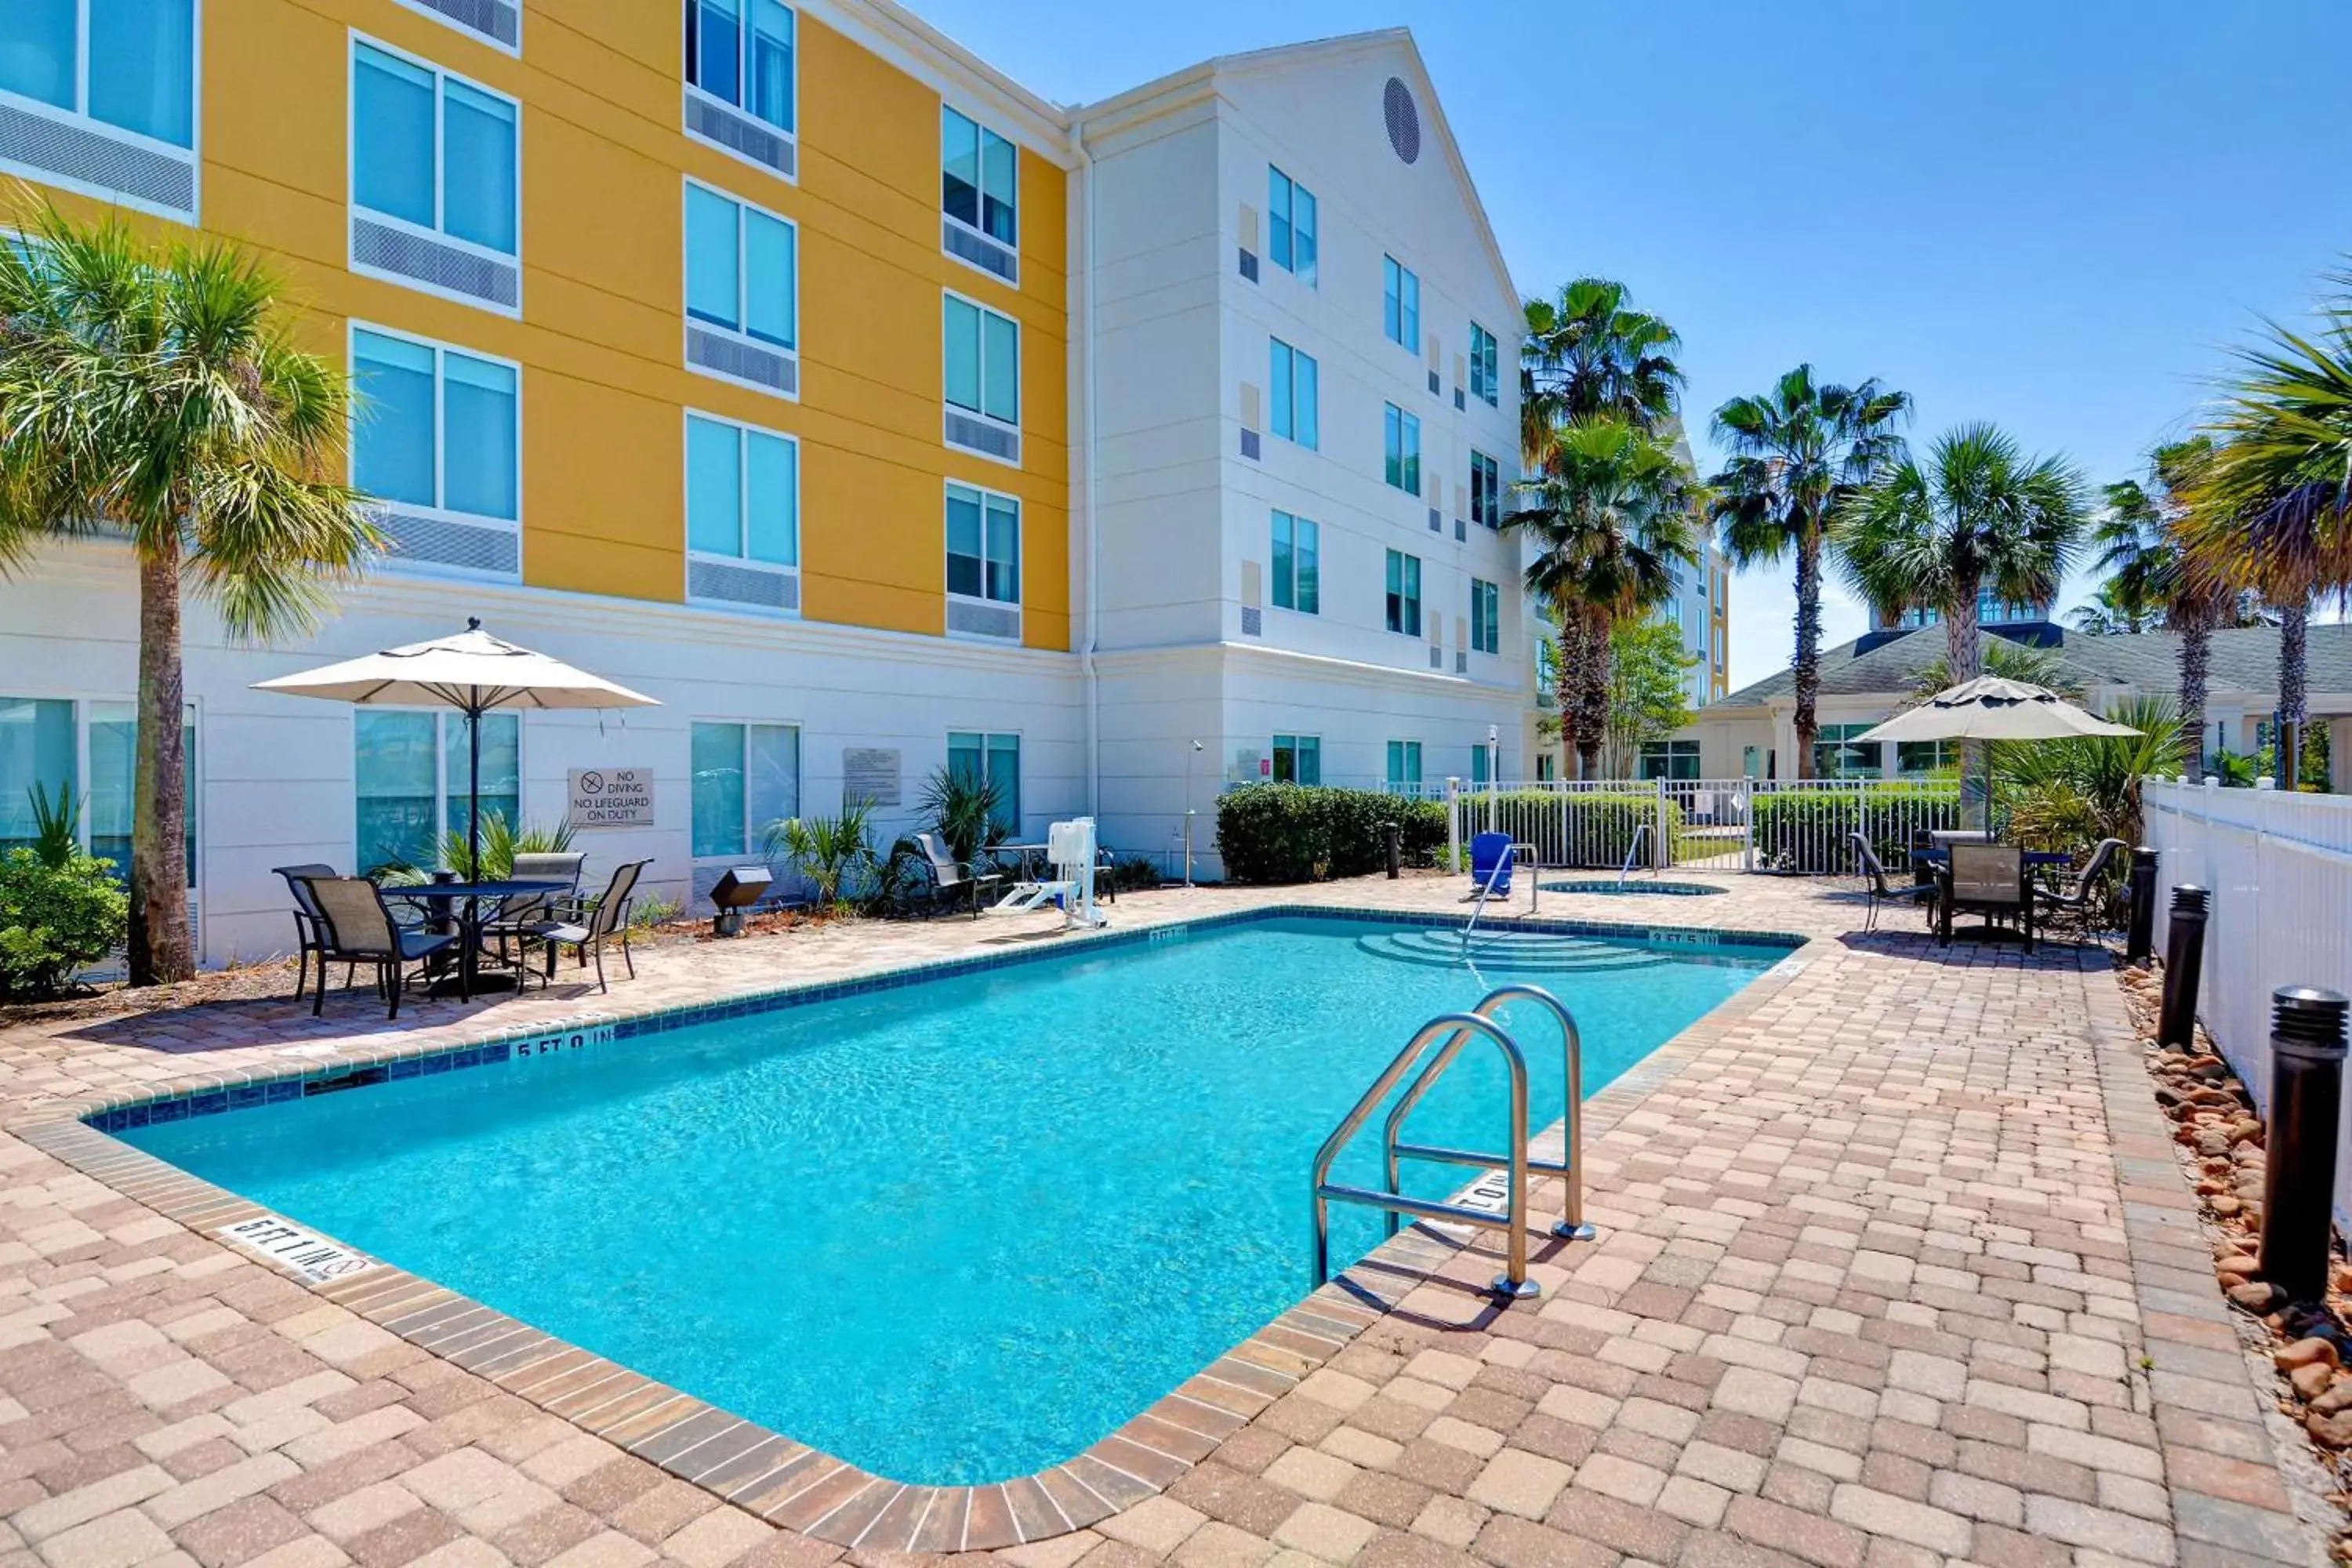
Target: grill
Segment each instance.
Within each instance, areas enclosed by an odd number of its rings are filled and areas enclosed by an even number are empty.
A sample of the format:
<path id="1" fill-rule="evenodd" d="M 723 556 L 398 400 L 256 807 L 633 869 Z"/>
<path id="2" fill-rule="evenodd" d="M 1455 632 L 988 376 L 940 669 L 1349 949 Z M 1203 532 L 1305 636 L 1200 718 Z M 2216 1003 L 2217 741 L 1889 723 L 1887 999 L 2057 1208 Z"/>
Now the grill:
<path id="1" fill-rule="evenodd" d="M 1428 527 L 1431 531 L 1443 532 L 1443 516 L 1441 509 L 1433 507 L 1427 510 Z"/>
<path id="2" fill-rule="evenodd" d="M 1021 633 L 1020 611 L 1017 606 L 950 598 L 948 602 L 946 626 L 950 633 L 1017 640 Z"/>
<path id="3" fill-rule="evenodd" d="M 690 325 L 688 330 L 687 354 L 688 363 L 789 395 L 797 393 L 797 361 L 772 350 Z"/>
<path id="4" fill-rule="evenodd" d="M 953 221 L 942 218 L 943 247 L 949 254 L 971 264 L 1017 287 L 1018 265 L 1016 253 L 998 242 Z"/>
<path id="5" fill-rule="evenodd" d="M 1261 439 L 1259 432 L 1245 428 L 1240 432 L 1240 451 L 1244 458 L 1255 460 L 1261 458 Z"/>
<path id="6" fill-rule="evenodd" d="M 688 563 L 688 590 L 690 598 L 724 602 L 781 611 L 793 611 L 799 608 L 799 587 L 796 574 L 693 558 Z"/>
<path id="7" fill-rule="evenodd" d="M 468 250 L 354 215 L 352 228 L 352 256 L 353 263 L 423 283 L 506 310 L 520 310 L 520 265 L 486 258 Z"/>
<path id="8" fill-rule="evenodd" d="M 944 438 L 947 443 L 1018 464 L 1020 460 L 1021 438 L 1018 431 L 1009 431 L 950 407 L 944 412 Z"/>
<path id="9" fill-rule="evenodd" d="M 168 155 L 111 135 L 105 128 L 0 105 L 0 157 L 46 174 L 89 184 L 194 218 L 196 204 L 196 165 L 193 153 Z"/>
<path id="10" fill-rule="evenodd" d="M 1256 255 L 1246 249 L 1240 249 L 1238 265 L 1241 277 L 1245 280 L 1255 282 L 1259 281 L 1259 261 Z"/>
<path id="11" fill-rule="evenodd" d="M 719 144 L 789 179 L 796 174 L 795 145 L 790 138 L 754 120 L 690 93 L 686 100 L 686 125 L 690 132 Z"/>
<path id="12" fill-rule="evenodd" d="M 464 522 L 394 509 L 381 509 L 372 518 L 385 538 L 387 552 L 397 563 L 424 563 L 508 578 L 520 578 L 520 532 L 516 526 Z"/>
<path id="13" fill-rule="evenodd" d="M 509 49 L 520 49 L 520 14 L 519 6 L 505 0 L 413 0 L 414 4 L 446 18 L 492 42 Z"/>
<path id="14" fill-rule="evenodd" d="M 1244 606 L 1241 612 L 1241 628 L 1244 635 L 1250 637 L 1262 637 L 1263 609 L 1252 606 Z"/>

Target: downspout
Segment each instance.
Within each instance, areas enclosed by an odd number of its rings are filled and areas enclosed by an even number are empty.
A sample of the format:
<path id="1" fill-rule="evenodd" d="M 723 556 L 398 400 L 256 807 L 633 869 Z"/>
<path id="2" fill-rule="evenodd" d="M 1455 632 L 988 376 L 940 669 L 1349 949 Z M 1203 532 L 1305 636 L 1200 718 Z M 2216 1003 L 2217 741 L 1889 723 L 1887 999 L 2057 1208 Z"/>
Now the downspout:
<path id="1" fill-rule="evenodd" d="M 1087 737 L 1087 803 L 1088 815 L 1099 818 L 1099 691 L 1097 658 L 1099 644 L 1099 539 L 1096 503 L 1097 418 L 1095 230 L 1096 226 L 1095 163 L 1087 143 L 1084 119 L 1073 118 L 1073 142 L 1083 171 L 1082 193 L 1083 216 L 1081 272 L 1084 292 L 1081 318 L 1081 377 L 1084 384 L 1085 428 L 1081 502 L 1086 555 L 1086 616 L 1081 663 L 1085 697 Z"/>

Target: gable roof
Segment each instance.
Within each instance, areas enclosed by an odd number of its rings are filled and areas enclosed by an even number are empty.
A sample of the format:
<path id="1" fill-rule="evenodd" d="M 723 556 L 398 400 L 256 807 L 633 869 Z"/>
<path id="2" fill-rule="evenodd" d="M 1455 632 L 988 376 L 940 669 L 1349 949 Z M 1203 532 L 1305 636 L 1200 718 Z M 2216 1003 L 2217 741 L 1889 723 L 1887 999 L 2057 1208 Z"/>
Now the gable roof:
<path id="1" fill-rule="evenodd" d="M 2040 649 L 2084 688 L 2102 685 L 2135 688 L 2143 693 L 2164 694 L 2177 689 L 2179 635 L 2161 632 L 2096 637 L 2069 632 L 2059 645 Z M 1940 627 L 1917 628 L 1857 654 L 1860 638 L 1823 651 L 1821 659 L 1821 693 L 1825 696 L 1862 696 L 1910 693 L 1922 672 L 1946 652 Z M 2216 691 L 2275 692 L 2280 632 L 2274 626 L 2218 630 L 2211 635 L 2210 689 Z M 2309 627 L 2306 650 L 2307 687 L 2314 692 L 2352 692 L 2352 625 L 2315 625 Z M 1793 672 L 1786 669 L 1708 704 L 1702 711 L 1758 705 L 1794 699 Z"/>

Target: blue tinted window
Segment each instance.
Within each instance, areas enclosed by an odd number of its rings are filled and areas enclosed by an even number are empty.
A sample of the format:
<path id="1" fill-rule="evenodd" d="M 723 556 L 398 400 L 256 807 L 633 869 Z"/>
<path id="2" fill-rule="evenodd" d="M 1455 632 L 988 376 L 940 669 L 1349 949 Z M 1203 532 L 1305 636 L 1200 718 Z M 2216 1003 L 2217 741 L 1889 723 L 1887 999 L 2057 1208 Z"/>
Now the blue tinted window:
<path id="1" fill-rule="evenodd" d="M 356 46 L 353 93 L 353 195 L 358 205 L 431 229 L 435 225 L 435 83 L 432 72 L 362 44 Z"/>
<path id="2" fill-rule="evenodd" d="M 194 0 L 90 0 L 89 111 L 93 119 L 184 148 L 194 146 Z M 34 11 L 51 9 L 56 0 L 33 0 Z M 25 0 L 9 0 L 9 10 Z"/>
<path id="3" fill-rule="evenodd" d="M 68 110 L 76 108 L 77 47 L 78 16 L 76 0 L 9 0 L 0 6 L 0 88 Z"/>
<path id="4" fill-rule="evenodd" d="M 745 556 L 751 561 L 787 566 L 797 564 L 796 500 L 796 447 L 793 442 L 772 435 L 746 430 Z"/>
<path id="5" fill-rule="evenodd" d="M 510 521 L 519 518 L 517 377 L 514 368 L 449 351 L 443 354 L 445 443 L 444 506 L 450 510 Z"/>
<path id="6" fill-rule="evenodd" d="M 451 236 L 510 255 L 516 253 L 516 108 L 512 103 L 485 94 L 455 80 L 445 80 L 444 227 Z"/>
<path id="7" fill-rule="evenodd" d="M 688 185 L 686 196 L 687 253 L 687 310 L 691 316 L 731 329 L 739 327 L 739 205 L 702 186 Z"/>
<path id="8" fill-rule="evenodd" d="M 432 347 L 363 331 L 353 333 L 354 378 L 359 397 L 353 438 L 353 483 L 370 496 L 425 507 L 437 506 L 435 355 Z"/>
<path id="9" fill-rule="evenodd" d="M 742 554 L 740 433 L 733 426 L 691 416 L 688 420 L 687 478 L 688 543 L 698 552 L 740 558 Z"/>

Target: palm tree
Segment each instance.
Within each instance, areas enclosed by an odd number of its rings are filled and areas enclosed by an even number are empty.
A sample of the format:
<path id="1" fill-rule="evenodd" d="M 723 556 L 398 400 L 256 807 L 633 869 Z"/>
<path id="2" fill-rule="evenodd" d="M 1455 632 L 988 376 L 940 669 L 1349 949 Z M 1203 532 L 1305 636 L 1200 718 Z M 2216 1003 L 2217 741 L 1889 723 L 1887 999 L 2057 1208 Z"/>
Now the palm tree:
<path id="1" fill-rule="evenodd" d="M 1545 472 L 1521 488 L 1528 501 L 1506 524 L 1536 539 L 1539 552 L 1525 573 L 1528 591 L 1550 608 L 1561 632 L 1556 687 L 1560 704 L 1563 749 L 1576 752 L 1580 777 L 1596 777 L 1607 720 L 1611 630 L 1617 622 L 1654 608 L 1674 591 L 1673 563 L 1696 564 L 1696 517 L 1700 501 L 1687 468 L 1667 443 L 1625 420 L 1604 417 L 1559 428 Z"/>
<path id="2" fill-rule="evenodd" d="M 194 971 L 183 853 L 186 808 L 182 634 L 184 586 L 212 603 L 232 637 L 267 638 L 310 630 L 326 602 L 326 583 L 354 572 L 376 542 L 353 490 L 339 479 L 351 409 L 342 370 L 294 346 L 276 281 L 235 248 L 216 243 L 150 247 L 116 221 L 79 226 L 48 211 L 25 240 L 0 247 L 0 572 L 27 568 L 43 539 L 124 536 L 137 561 L 140 626 L 132 817 L 131 978 L 140 984 L 184 979 Z"/>
<path id="3" fill-rule="evenodd" d="M 1713 437 L 1732 457 L 1709 483 L 1714 494 L 1710 514 L 1735 567 L 1778 563 L 1786 555 L 1794 555 L 1797 600 L 1795 679 L 1796 777 L 1812 776 L 1821 634 L 1821 562 L 1830 518 L 1840 504 L 1904 448 L 1895 425 L 1911 412 L 1909 396 L 1868 379 L 1852 387 L 1817 383 L 1809 363 L 1783 374 L 1768 394 L 1732 399 L 1716 411 Z"/>
<path id="4" fill-rule="evenodd" d="M 2095 637 L 2134 635 L 2153 631 L 2162 623 L 2161 610 L 2141 602 L 2119 586 L 2112 578 L 2095 593 L 2092 602 L 2076 606 L 2068 616 L 2075 630 L 2084 635 Z"/>
<path id="5" fill-rule="evenodd" d="M 2086 524 L 2088 509 L 2083 480 L 2072 467 L 2056 457 L 2026 457 L 2012 438 L 1988 424 L 1961 426 L 1937 439 L 1923 463 L 1907 456 L 1883 465 L 1875 478 L 1840 506 L 1832 525 L 1845 574 L 1864 600 L 1887 616 L 1919 607 L 1938 611 L 1947 637 L 1947 666 L 1956 685 L 1984 674 L 1985 654 L 1978 616 L 1979 595 L 1985 588 L 2012 602 L 2041 603 L 2053 597 Z M 1962 751 L 1963 813 L 1980 823 L 1985 801 L 1982 746 L 1969 743 Z"/>
<path id="6" fill-rule="evenodd" d="M 2235 597 L 2188 570 L 2181 531 L 2189 511 L 2189 497 L 2210 471 L 2215 450 L 2210 437 L 2200 436 L 2159 447 L 2151 454 L 2145 479 L 2126 479 L 2105 487 L 2105 510 L 2092 531 L 2092 543 L 2101 551 L 2096 564 L 2110 576 L 2101 595 L 2142 616 L 2151 614 L 2180 635 L 2179 710 L 2189 765 L 2201 776 L 2211 632 L 2221 624 L 2237 624 L 2241 611 Z"/>
<path id="7" fill-rule="evenodd" d="M 2210 476 L 2190 510 L 2190 552 L 2197 572 L 2216 584 L 2256 587 L 2278 614 L 2281 626 L 2278 775 L 2281 787 L 2293 788 L 2298 776 L 2301 731 L 2306 720 L 2305 640 L 2310 604 L 2315 596 L 2352 594 L 2352 290 L 2336 295 L 2323 306 L 2324 329 L 2307 336 L 2271 323 L 2263 342 L 2241 352 L 2242 374 L 2210 427 L 2219 445 Z M 2352 289 L 2352 278 L 2335 281 Z"/>
<path id="8" fill-rule="evenodd" d="M 1521 353 L 1523 455 L 1525 471 L 1537 474 L 1546 464 L 1555 434 L 1562 426 L 1612 416 L 1653 432 L 1664 430 L 1675 416 L 1684 376 L 1674 358 L 1681 339 L 1662 318 L 1630 309 L 1628 289 L 1622 282 L 1585 277 L 1563 286 L 1553 300 L 1528 300 L 1524 309 L 1526 332 Z"/>

